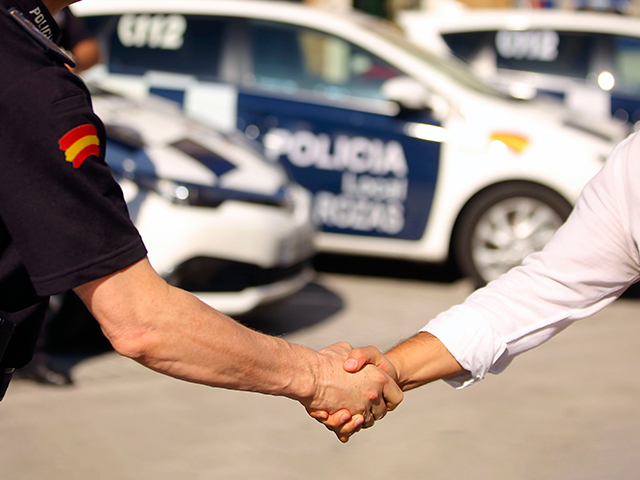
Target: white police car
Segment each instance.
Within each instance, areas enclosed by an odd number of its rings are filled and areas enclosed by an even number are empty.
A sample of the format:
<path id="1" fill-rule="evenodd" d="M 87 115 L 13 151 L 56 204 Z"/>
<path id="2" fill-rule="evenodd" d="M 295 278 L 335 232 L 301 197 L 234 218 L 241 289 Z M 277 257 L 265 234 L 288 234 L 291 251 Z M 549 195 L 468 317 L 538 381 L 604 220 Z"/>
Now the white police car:
<path id="1" fill-rule="evenodd" d="M 226 313 L 235 315 L 248 312 L 260 304 L 292 294 L 307 284 L 312 277 L 313 234 L 315 230 L 310 221 L 310 196 L 305 190 L 290 181 L 286 173 L 249 147 L 187 117 L 170 101 L 151 98 L 142 103 L 96 90 L 92 96 L 95 110 L 105 124 L 107 131 L 106 159 L 123 189 L 130 214 L 146 245 L 152 265 L 170 283 L 191 291 L 208 304 Z"/>
<path id="2" fill-rule="evenodd" d="M 439 262 L 454 257 L 465 273 L 480 283 L 493 278 L 520 261 L 526 253 L 540 248 L 563 221 L 585 183 L 599 170 L 608 152 L 627 133 L 619 124 L 574 116 L 552 105 L 517 100 L 477 79 L 464 64 L 434 56 L 406 40 L 394 26 L 360 13 L 337 15 L 291 3 L 214 0 L 166 1 L 85 0 L 77 4 L 74 13 L 87 19 L 104 47 L 106 64 L 90 73 L 101 84 L 142 99 L 152 92 L 177 101 L 189 115 L 229 130 L 238 128 L 251 138 L 262 141 L 269 159 L 280 159 L 299 183 L 313 193 L 313 218 L 320 231 L 315 242 L 321 251 Z"/>
<path id="3" fill-rule="evenodd" d="M 449 51 L 470 64 L 484 78 L 505 87 L 517 95 L 531 97 L 539 92 L 554 95 L 564 100 L 571 108 L 583 111 L 590 116 L 612 116 L 634 124 L 640 120 L 640 19 L 607 13 L 575 12 L 556 10 L 479 10 L 463 9 L 459 11 L 427 12 L 408 11 L 399 13 L 397 19 L 412 39 L 445 54 Z"/>

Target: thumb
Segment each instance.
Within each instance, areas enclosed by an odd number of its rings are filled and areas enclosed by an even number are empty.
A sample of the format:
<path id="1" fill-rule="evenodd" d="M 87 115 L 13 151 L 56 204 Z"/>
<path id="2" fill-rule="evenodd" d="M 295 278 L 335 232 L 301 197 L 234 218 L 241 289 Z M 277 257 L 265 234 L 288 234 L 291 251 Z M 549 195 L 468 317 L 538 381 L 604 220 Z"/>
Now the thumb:
<path id="1" fill-rule="evenodd" d="M 370 364 L 377 365 L 383 359 L 382 355 L 376 347 L 363 347 L 352 350 L 343 365 L 344 370 L 350 373 L 355 373 L 361 370 L 365 365 Z"/>

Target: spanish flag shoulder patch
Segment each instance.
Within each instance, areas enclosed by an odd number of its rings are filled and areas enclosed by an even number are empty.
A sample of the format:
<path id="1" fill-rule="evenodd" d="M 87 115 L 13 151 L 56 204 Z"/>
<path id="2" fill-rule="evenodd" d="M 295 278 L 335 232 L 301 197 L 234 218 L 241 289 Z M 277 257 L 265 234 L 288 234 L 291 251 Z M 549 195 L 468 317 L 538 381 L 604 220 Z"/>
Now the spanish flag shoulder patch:
<path id="1" fill-rule="evenodd" d="M 95 126 L 91 124 L 85 124 L 74 128 L 61 137 L 58 142 L 60 150 L 64 151 L 66 161 L 72 163 L 74 168 L 79 168 L 86 159 L 92 155 L 99 157 L 100 155 L 99 140 L 97 135 L 97 131 Z"/>

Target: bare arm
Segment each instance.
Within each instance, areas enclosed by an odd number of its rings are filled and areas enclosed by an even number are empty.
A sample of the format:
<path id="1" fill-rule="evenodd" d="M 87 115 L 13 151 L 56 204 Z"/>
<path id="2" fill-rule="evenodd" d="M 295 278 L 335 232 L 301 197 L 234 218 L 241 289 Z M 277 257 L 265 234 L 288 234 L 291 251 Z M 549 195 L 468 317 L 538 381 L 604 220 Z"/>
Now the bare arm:
<path id="1" fill-rule="evenodd" d="M 90 38 L 80 42 L 73 48 L 72 53 L 76 62 L 75 72 L 79 73 L 88 69 L 100 62 L 100 52 L 98 42 L 94 39 Z"/>
<path id="2" fill-rule="evenodd" d="M 217 387 L 285 396 L 299 401 L 308 408 L 319 408 L 334 412 L 344 405 L 352 405 L 351 413 L 361 412 L 367 416 L 380 416 L 386 407 L 383 397 L 395 404 L 401 402 L 402 394 L 393 381 L 383 372 L 376 368 L 363 370 L 363 375 L 354 375 L 344 372 L 342 365 L 351 348 L 348 344 L 338 344 L 318 352 L 301 345 L 292 344 L 281 339 L 264 335 L 247 328 L 208 306 L 189 293 L 168 285 L 152 268 L 146 259 L 114 274 L 88 283 L 74 289 L 96 318 L 117 352 L 133 359 L 154 370 L 180 379 Z"/>
<path id="3" fill-rule="evenodd" d="M 453 356 L 437 338 L 428 332 L 421 332 L 406 340 L 390 350 L 385 355 L 388 360 L 395 368 L 397 372 L 397 381 L 402 390 L 406 391 L 462 372 L 463 369 Z M 361 358 L 365 352 L 354 351 L 350 358 L 356 359 L 356 368 L 361 368 L 365 363 L 366 358 Z M 383 365 L 383 362 L 375 362 Z M 354 369 L 350 371 L 358 371 Z"/>

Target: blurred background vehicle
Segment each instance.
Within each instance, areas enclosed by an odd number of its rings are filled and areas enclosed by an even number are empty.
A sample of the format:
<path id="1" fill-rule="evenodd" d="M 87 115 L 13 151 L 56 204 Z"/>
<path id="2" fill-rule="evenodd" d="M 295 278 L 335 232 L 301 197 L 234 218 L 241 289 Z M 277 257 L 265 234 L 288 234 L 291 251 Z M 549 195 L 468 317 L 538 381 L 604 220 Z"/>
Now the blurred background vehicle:
<path id="1" fill-rule="evenodd" d="M 481 77 L 504 87 L 513 95 L 524 98 L 532 98 L 538 93 L 552 95 L 563 100 L 570 108 L 584 112 L 591 118 L 598 116 L 610 116 L 635 125 L 640 119 L 640 19 L 608 13 L 566 11 L 549 9 L 533 10 L 505 9 L 461 9 L 454 14 L 445 10 L 440 12 L 410 11 L 399 12 L 396 17 L 411 39 L 443 55 L 452 54 L 469 63 Z"/>
<path id="2" fill-rule="evenodd" d="M 310 221 L 310 195 L 291 180 L 283 169 L 269 162 L 245 140 L 234 139 L 184 116 L 174 104 L 160 98 L 148 98 L 143 103 L 95 89 L 92 95 L 95 110 L 107 127 L 107 161 L 124 192 L 130 214 L 146 245 L 151 264 L 169 283 L 191 291 L 203 301 L 230 315 L 245 313 L 260 305 L 292 294 L 307 284 L 313 276 L 312 260 L 314 227 Z"/>
<path id="3" fill-rule="evenodd" d="M 530 102 L 517 99 L 477 78 L 463 62 L 435 55 L 408 41 L 394 25 L 361 13 L 347 12 L 338 15 L 292 3 L 212 0 L 162 1 L 83 0 L 73 10 L 90 25 L 102 47 L 105 64 L 90 70 L 88 79 L 139 100 L 156 93 L 176 102 L 188 115 L 228 132 L 239 130 L 250 139 L 262 141 L 267 158 L 284 163 L 294 179 L 313 193 L 312 217 L 319 230 L 315 243 L 320 251 L 434 262 L 454 259 L 463 272 L 480 285 L 518 264 L 527 253 L 542 247 L 567 216 L 583 185 L 600 169 L 611 148 L 629 132 L 619 122 L 576 115 L 552 102 Z"/>

